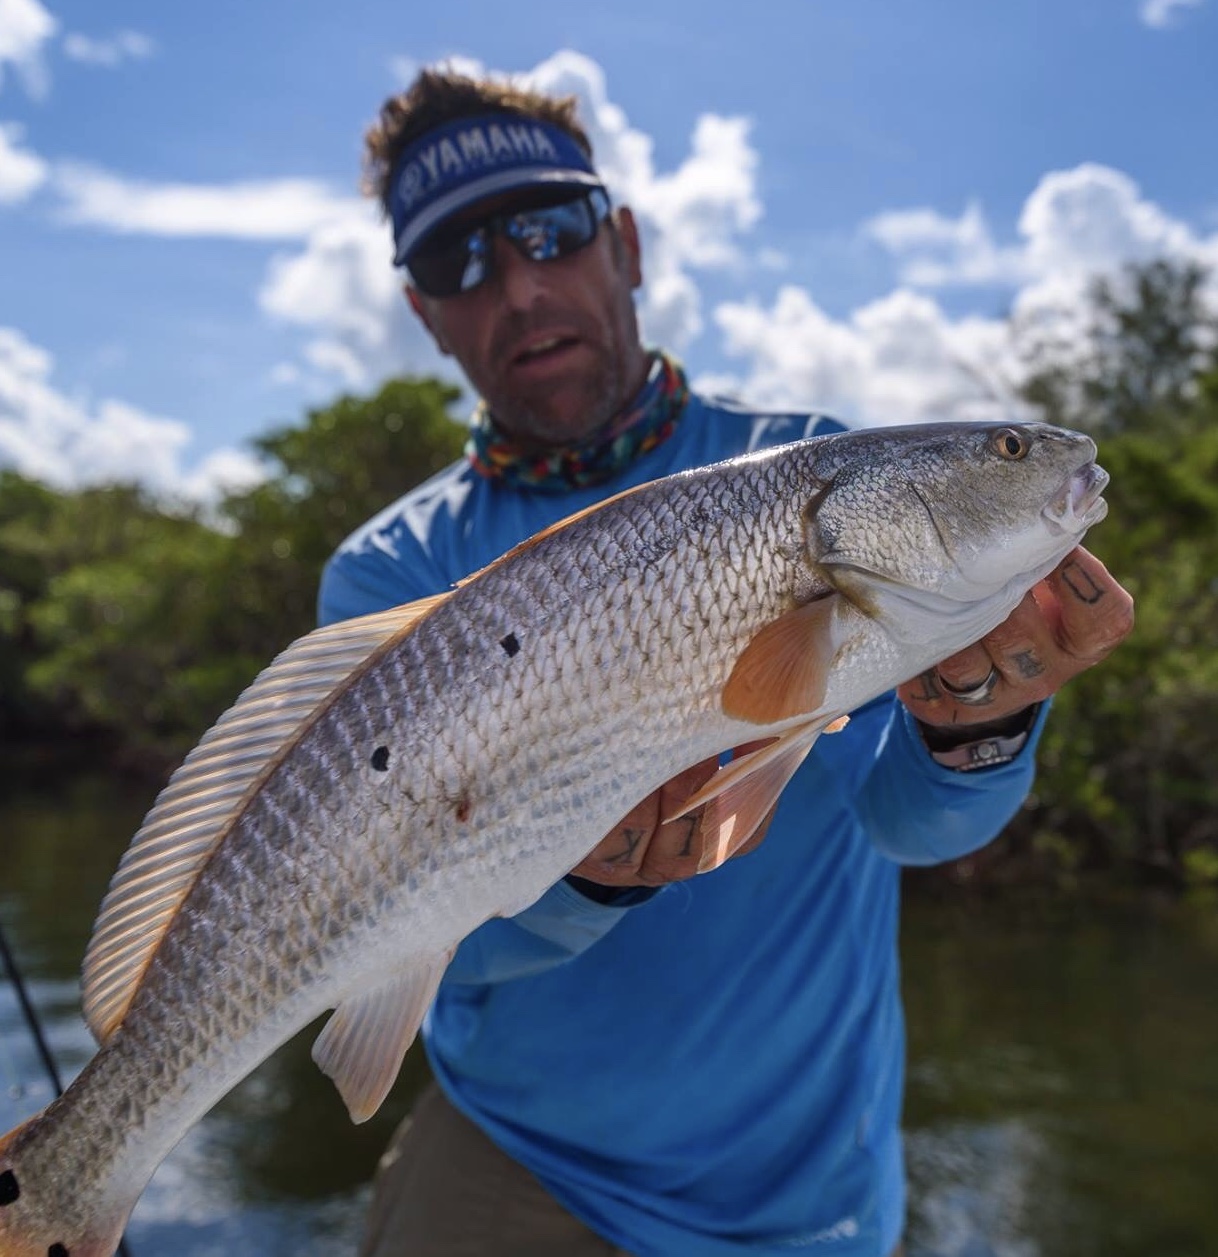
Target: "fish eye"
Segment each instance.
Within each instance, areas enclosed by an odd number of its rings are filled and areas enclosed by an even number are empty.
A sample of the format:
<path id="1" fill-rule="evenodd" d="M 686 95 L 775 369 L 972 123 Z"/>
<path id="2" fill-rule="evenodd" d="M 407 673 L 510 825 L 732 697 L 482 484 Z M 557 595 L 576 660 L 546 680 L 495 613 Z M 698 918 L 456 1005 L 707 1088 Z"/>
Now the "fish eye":
<path id="1" fill-rule="evenodd" d="M 1008 460 L 1017 461 L 1025 457 L 1029 451 L 1031 442 L 1024 434 L 1013 428 L 1004 428 L 996 431 L 991 439 L 992 446 L 999 456 Z"/>

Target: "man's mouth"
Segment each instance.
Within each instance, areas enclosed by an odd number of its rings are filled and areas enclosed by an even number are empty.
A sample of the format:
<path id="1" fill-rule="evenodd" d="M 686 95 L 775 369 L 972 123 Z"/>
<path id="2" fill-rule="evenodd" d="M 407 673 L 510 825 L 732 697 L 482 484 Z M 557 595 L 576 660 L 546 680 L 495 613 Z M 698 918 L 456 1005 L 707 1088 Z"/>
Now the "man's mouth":
<path id="1" fill-rule="evenodd" d="M 541 338 L 530 343 L 515 353 L 511 360 L 514 366 L 543 361 L 556 356 L 578 343 L 577 337 L 560 334 Z"/>

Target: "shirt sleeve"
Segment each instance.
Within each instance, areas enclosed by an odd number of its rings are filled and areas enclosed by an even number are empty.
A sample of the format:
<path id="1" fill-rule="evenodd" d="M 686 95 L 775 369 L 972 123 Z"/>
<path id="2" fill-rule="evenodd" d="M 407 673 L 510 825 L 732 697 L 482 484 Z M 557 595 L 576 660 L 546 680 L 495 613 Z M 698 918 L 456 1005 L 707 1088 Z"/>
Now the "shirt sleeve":
<path id="1" fill-rule="evenodd" d="M 1050 704 L 1042 704 L 1025 744 L 1009 763 L 963 773 L 939 764 L 931 756 L 908 709 L 893 697 L 888 724 L 881 735 L 873 765 L 859 791 L 857 802 L 859 820 L 873 844 L 887 857 L 904 865 L 928 865 L 957 859 L 987 845 L 1014 816 L 1031 789 L 1035 773 L 1035 754 Z"/>
<path id="2" fill-rule="evenodd" d="M 459 945 L 445 975 L 445 982 L 470 983 L 493 983 L 540 973 L 582 953 L 602 938 L 636 906 L 617 903 L 598 903 L 586 897 L 564 879 L 550 888 L 538 901 L 512 919 L 495 918 L 478 928 Z"/>
<path id="3" fill-rule="evenodd" d="M 451 583 L 438 571 L 423 547 L 412 537 L 388 537 L 372 534 L 354 538 L 332 556 L 323 570 L 318 597 L 318 624 L 323 625 L 377 612 L 449 589 Z"/>

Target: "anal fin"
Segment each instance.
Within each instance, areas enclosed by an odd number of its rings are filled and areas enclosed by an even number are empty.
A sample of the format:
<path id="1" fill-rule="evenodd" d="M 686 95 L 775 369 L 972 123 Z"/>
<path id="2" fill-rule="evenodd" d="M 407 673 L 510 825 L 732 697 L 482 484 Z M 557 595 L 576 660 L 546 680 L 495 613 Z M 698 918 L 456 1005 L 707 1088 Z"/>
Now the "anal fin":
<path id="1" fill-rule="evenodd" d="M 323 1073 L 332 1078 L 355 1124 L 364 1122 L 375 1114 L 394 1083 L 406 1052 L 417 1035 L 452 953 L 424 958 L 408 971 L 377 987 L 340 1003 L 313 1045 L 312 1057 Z"/>

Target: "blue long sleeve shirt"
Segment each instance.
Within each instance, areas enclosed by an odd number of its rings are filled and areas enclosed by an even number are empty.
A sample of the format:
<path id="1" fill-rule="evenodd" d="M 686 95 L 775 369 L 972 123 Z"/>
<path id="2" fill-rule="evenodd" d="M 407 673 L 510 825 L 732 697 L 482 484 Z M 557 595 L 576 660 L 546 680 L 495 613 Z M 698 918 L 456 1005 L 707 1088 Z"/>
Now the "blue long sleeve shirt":
<path id="1" fill-rule="evenodd" d="M 512 920 L 489 920 L 458 947 L 423 1030 L 434 1073 L 452 1102 L 594 1230 L 638 1257 L 719 1257 L 804 1251 L 854 1257 L 888 1257 L 903 1229 L 905 1200 L 900 1128 L 905 1053 L 897 954 L 899 868 L 956 858 L 987 843 L 1015 812 L 1030 787 L 1042 713 L 1023 751 L 1009 764 L 963 775 L 933 761 L 904 708 L 889 693 L 857 711 L 844 731 L 821 739 L 785 791 L 766 839 L 756 850 L 709 874 L 666 887 L 635 906 L 593 902 L 565 880 Z M 758 414 L 693 396 L 675 435 L 604 485 L 557 495 L 513 490 L 484 480 L 463 463 L 449 468 L 384 511 L 346 541 L 326 568 L 319 601 L 325 623 L 439 592 L 554 521 L 636 483 L 841 426 L 817 417 Z"/>

